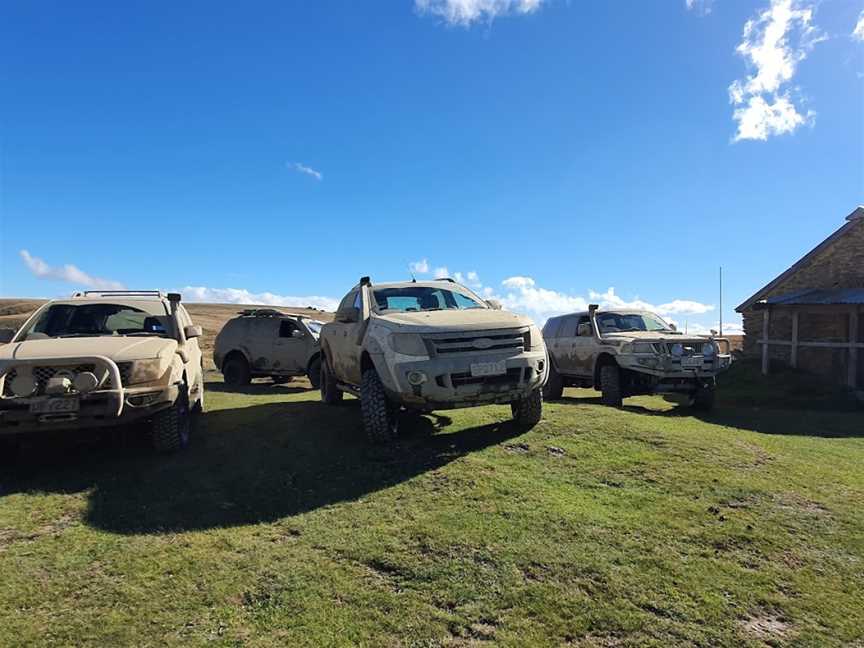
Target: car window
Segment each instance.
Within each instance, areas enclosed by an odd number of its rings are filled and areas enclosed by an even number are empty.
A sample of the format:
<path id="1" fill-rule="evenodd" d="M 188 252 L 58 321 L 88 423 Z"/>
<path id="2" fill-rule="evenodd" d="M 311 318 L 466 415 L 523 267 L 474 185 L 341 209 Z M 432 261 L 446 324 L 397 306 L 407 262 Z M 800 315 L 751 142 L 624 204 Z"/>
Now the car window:
<path id="1" fill-rule="evenodd" d="M 347 294 L 339 304 L 338 311 L 344 311 L 352 307 L 360 308 L 360 295 L 359 291 L 353 290 Z"/>
<path id="2" fill-rule="evenodd" d="M 543 337 L 550 339 L 557 337 L 557 333 L 560 327 L 560 318 L 552 318 L 548 320 L 543 329 Z"/>
<path id="3" fill-rule="evenodd" d="M 286 338 L 290 338 L 295 330 L 299 330 L 299 328 L 295 322 L 290 320 L 283 320 L 280 322 L 279 333 L 279 337 Z"/>
<path id="4" fill-rule="evenodd" d="M 45 309 L 24 334 L 23 339 L 33 339 L 41 337 L 82 337 L 116 335 L 173 336 L 174 332 L 170 316 L 166 314 L 155 314 L 156 309 L 149 311 L 129 305 L 121 304 L 103 303 L 91 304 L 54 304 Z"/>
<path id="5" fill-rule="evenodd" d="M 455 309 L 483 309 L 487 306 L 464 294 L 444 287 L 418 286 L 407 286 L 387 288 L 379 288 L 374 290 L 375 305 L 378 311 L 421 311 Z"/>
<path id="6" fill-rule="evenodd" d="M 563 317 L 562 319 L 558 335 L 558 337 L 576 337 L 576 326 L 579 318 L 574 315 Z"/>
<path id="7" fill-rule="evenodd" d="M 579 336 L 579 325 L 590 323 L 590 319 L 587 315 L 585 316 L 579 316 L 576 327 L 576 335 Z M 593 332 L 589 332 L 588 336 L 593 336 Z"/>

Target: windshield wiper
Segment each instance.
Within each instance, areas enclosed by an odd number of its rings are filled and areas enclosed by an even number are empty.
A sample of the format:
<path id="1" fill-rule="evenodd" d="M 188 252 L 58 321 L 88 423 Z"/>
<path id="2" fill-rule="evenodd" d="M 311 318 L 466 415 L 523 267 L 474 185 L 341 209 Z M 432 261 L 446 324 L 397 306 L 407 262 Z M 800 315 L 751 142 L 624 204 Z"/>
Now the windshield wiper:
<path id="1" fill-rule="evenodd" d="M 71 333 L 69 334 L 63 334 L 55 336 L 57 338 L 62 338 L 85 337 L 99 337 L 107 335 L 111 335 L 112 334 L 96 333 Z"/>
<path id="2" fill-rule="evenodd" d="M 166 333 L 155 332 L 141 331 L 138 331 L 129 333 L 120 334 L 125 337 L 138 336 L 150 336 L 167 337 Z"/>

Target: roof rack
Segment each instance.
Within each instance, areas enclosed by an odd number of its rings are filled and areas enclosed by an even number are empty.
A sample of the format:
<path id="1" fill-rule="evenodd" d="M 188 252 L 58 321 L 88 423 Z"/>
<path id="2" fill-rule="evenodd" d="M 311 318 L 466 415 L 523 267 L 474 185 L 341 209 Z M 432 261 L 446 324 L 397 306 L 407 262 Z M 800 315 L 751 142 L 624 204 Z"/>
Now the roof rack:
<path id="1" fill-rule="evenodd" d="M 256 308 L 252 309 L 245 309 L 237 313 L 238 315 L 246 317 L 286 317 L 301 318 L 305 316 L 301 315 L 298 315 L 287 313 L 271 308 Z"/>
<path id="2" fill-rule="evenodd" d="M 74 298 L 78 298 L 90 296 L 143 296 L 165 298 L 168 296 L 161 291 L 133 290 L 90 290 L 88 291 L 77 291 L 71 296 Z"/>
<path id="3" fill-rule="evenodd" d="M 439 277 L 432 280 L 435 281 L 446 281 L 452 283 L 457 283 L 453 278 L 447 277 Z"/>

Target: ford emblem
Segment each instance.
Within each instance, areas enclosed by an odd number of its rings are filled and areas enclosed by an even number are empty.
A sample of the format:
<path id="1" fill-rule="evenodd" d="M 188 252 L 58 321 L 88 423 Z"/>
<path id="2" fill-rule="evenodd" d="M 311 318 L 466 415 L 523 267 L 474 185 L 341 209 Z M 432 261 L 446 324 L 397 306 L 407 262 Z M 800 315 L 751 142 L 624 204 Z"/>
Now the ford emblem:
<path id="1" fill-rule="evenodd" d="M 485 350 L 491 348 L 494 343 L 492 339 L 486 338 L 479 338 L 474 341 L 473 346 L 479 350 Z"/>

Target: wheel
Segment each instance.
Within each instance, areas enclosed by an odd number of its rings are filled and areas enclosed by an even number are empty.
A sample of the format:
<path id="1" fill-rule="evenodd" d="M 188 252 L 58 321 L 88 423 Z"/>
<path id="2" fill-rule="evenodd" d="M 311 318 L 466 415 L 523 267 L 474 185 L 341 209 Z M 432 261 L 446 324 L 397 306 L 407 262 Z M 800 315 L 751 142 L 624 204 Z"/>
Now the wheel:
<path id="1" fill-rule="evenodd" d="M 520 427 L 527 430 L 532 428 L 540 422 L 542 414 L 542 410 L 543 394 L 541 389 L 534 389 L 526 398 L 511 403 L 511 411 L 513 419 Z"/>
<path id="2" fill-rule="evenodd" d="M 182 386 L 180 395 L 174 405 L 155 414 L 152 419 L 151 425 L 152 443 L 155 450 L 162 453 L 172 452 L 188 447 L 191 425 L 191 414 L 188 403 L 188 393 L 186 387 Z"/>
<path id="3" fill-rule="evenodd" d="M 344 395 L 342 391 L 338 389 L 336 379 L 330 367 L 328 360 L 325 357 L 321 365 L 320 391 L 322 401 L 329 405 L 335 405 L 342 401 Z"/>
<path id="4" fill-rule="evenodd" d="M 696 409 L 707 412 L 712 410 L 715 404 L 716 388 L 712 386 L 710 387 L 701 387 L 695 392 L 693 400 L 693 407 Z"/>
<path id="5" fill-rule="evenodd" d="M 278 385 L 290 383 L 293 379 L 293 376 L 271 376 L 273 383 Z"/>
<path id="6" fill-rule="evenodd" d="M 604 405 L 619 407 L 622 405 L 621 375 L 618 366 L 614 364 L 607 364 L 600 368 L 600 379 L 602 396 L 601 401 Z"/>
<path id="7" fill-rule="evenodd" d="M 548 378 L 543 390 L 543 398 L 546 400 L 551 400 L 560 399 L 563 394 L 564 385 L 562 376 L 556 370 L 554 365 L 550 360 L 549 373 Z"/>
<path id="8" fill-rule="evenodd" d="M 319 389 L 321 382 L 321 363 L 320 356 L 317 356 L 309 363 L 308 378 L 313 389 Z"/>
<path id="9" fill-rule="evenodd" d="M 385 392 L 384 387 L 375 369 L 367 369 L 362 376 L 360 395 L 363 424 L 368 438 L 375 443 L 383 443 L 391 440 L 396 436 L 398 429 L 398 407 L 389 401 Z"/>
<path id="10" fill-rule="evenodd" d="M 222 372 L 226 383 L 233 386 L 244 386 L 249 384 L 251 380 L 251 375 L 249 365 L 245 358 L 241 355 L 235 353 L 228 358 L 223 365 Z"/>

